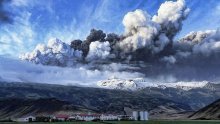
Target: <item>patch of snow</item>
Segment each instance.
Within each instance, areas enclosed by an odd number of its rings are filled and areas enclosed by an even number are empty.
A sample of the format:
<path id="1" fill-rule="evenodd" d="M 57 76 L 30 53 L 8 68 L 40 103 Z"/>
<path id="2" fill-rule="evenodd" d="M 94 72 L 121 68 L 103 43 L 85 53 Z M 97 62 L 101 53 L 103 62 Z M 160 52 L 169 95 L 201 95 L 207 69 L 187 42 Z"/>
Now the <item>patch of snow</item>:
<path id="1" fill-rule="evenodd" d="M 204 81 L 200 82 L 196 81 L 192 81 L 188 82 L 182 81 L 171 83 L 165 83 L 151 82 L 147 81 L 143 78 L 127 79 L 121 79 L 117 78 L 113 77 L 115 78 L 100 81 L 97 83 L 98 87 L 110 89 L 115 89 L 128 90 L 132 90 L 132 91 L 145 88 L 158 88 L 162 89 L 171 88 L 175 88 L 185 90 L 190 90 L 196 88 L 201 88 L 205 86 L 205 85 L 209 83 L 208 81 Z"/>

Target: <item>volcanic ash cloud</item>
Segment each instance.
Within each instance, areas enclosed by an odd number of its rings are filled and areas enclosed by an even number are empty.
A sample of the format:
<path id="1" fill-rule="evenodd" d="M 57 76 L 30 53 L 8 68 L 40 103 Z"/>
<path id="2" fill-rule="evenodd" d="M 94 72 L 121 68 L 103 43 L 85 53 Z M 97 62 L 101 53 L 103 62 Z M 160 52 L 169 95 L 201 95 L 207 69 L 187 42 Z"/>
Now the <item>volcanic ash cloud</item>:
<path id="1" fill-rule="evenodd" d="M 20 56 L 20 57 L 22 60 L 26 60 L 37 64 L 49 65 L 53 65 L 64 66 L 72 65 L 75 61 L 80 59 L 82 55 L 82 53 L 81 51 L 72 49 L 69 45 L 56 38 L 54 38 L 49 40 L 47 45 L 42 44 L 38 44 L 35 49 L 31 52 L 30 53 L 26 53 Z"/>
<path id="2" fill-rule="evenodd" d="M 187 17 L 190 11 L 187 7 L 184 0 L 178 0 L 175 2 L 171 1 L 167 1 L 160 6 L 156 15 L 152 16 L 147 13 L 146 11 L 138 9 L 128 13 L 123 17 L 122 23 L 125 27 L 123 35 L 120 35 L 113 33 L 106 34 L 101 30 L 92 29 L 90 33 L 85 40 L 76 39 L 72 41 L 70 45 L 63 42 L 57 39 L 49 41 L 47 45 L 38 45 L 32 52 L 22 55 L 21 59 L 39 64 L 65 66 L 74 65 L 74 63 L 91 63 L 101 61 L 114 62 L 137 61 L 143 61 L 152 64 L 158 63 L 173 64 L 192 64 L 192 62 L 198 62 L 202 60 L 200 58 L 207 60 L 207 57 L 214 57 L 218 56 L 220 45 L 220 34 L 218 30 L 192 32 L 183 38 L 177 41 L 173 39 L 181 29 L 184 21 Z"/>

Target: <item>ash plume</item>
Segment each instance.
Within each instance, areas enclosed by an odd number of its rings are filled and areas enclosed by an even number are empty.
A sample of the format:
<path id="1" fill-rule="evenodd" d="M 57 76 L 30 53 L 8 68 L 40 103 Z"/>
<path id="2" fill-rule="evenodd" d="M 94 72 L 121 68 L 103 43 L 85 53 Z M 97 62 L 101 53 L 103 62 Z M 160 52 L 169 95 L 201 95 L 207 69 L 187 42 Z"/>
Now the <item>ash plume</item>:
<path id="1" fill-rule="evenodd" d="M 191 32 L 183 38 L 178 41 L 175 45 L 175 48 L 178 49 L 177 56 L 181 57 L 185 57 L 197 59 L 202 58 L 206 59 L 212 57 L 210 58 L 216 59 L 219 57 L 220 47 L 220 31 L 218 30 L 207 30 L 205 31 Z"/>
<path id="2" fill-rule="evenodd" d="M 178 0 L 175 2 L 171 1 L 167 1 L 161 5 L 157 13 L 157 15 L 153 16 L 153 21 L 161 25 L 161 32 L 164 32 L 168 38 L 168 39 L 172 40 L 175 35 L 181 30 L 182 26 L 183 19 L 184 21 L 188 15 L 190 11 L 190 9 L 186 7 L 185 2 L 184 0 Z"/>
<path id="3" fill-rule="evenodd" d="M 92 29 L 89 34 L 85 40 L 73 40 L 70 45 L 73 50 L 77 50 L 82 52 L 82 60 L 91 62 L 93 60 L 97 61 L 100 60 L 107 60 L 111 59 L 111 61 L 144 61 L 148 62 L 153 61 L 161 62 L 161 58 L 166 57 L 162 60 L 168 60 L 166 56 L 170 56 L 171 51 L 172 47 L 173 38 L 181 29 L 182 25 L 182 21 L 187 17 L 189 10 L 185 5 L 185 3 L 183 0 L 179 0 L 175 2 L 170 1 L 163 3 L 160 7 L 156 15 L 152 17 L 145 11 L 139 9 L 132 12 L 128 12 L 124 17 L 122 22 L 125 28 L 125 31 L 123 35 L 118 35 L 114 33 L 105 34 L 104 31 L 100 30 Z M 166 13 L 162 12 L 166 9 Z M 43 63 L 48 63 L 46 62 L 40 62 Z"/>
<path id="4" fill-rule="evenodd" d="M 106 41 L 105 40 L 106 34 L 101 30 L 91 29 L 90 33 L 87 37 L 86 40 L 83 41 L 78 39 L 79 40 L 73 40 L 71 43 L 71 47 L 74 49 L 83 51 L 83 56 L 84 58 L 88 55 L 89 49 L 91 42 L 97 41 L 102 42 Z"/>
<path id="5" fill-rule="evenodd" d="M 212 76 L 216 77 L 220 75 L 220 71 L 218 71 L 220 54 L 219 55 L 220 47 L 220 30 L 215 30 L 192 32 L 183 38 L 176 41 L 174 41 L 174 37 L 182 30 L 183 22 L 187 17 L 190 11 L 187 7 L 184 0 L 178 0 L 176 1 L 167 1 L 160 6 L 156 15 L 151 16 L 148 12 L 139 9 L 127 13 L 123 18 L 122 23 L 124 26 L 124 33 L 121 35 L 113 33 L 106 34 L 104 31 L 96 29 L 92 29 L 86 39 L 84 40 L 77 39 L 72 41 L 70 45 L 67 44 L 59 40 L 55 40 L 57 45 L 50 46 L 50 45 L 37 46 L 33 52 L 23 55 L 21 59 L 45 65 L 71 66 L 80 63 L 86 64 L 94 69 L 107 70 L 111 70 L 124 64 L 126 64 L 126 66 L 117 70 L 118 71 L 124 70 L 132 72 L 139 72 L 148 77 L 157 78 L 158 76 L 171 75 L 179 79 L 197 79 L 208 79 L 212 78 L 210 72 L 215 72 Z M 111 64 L 117 63 L 118 66 L 113 66 L 109 67 L 106 63 L 110 65 Z"/>
<path id="6" fill-rule="evenodd" d="M 94 41 L 96 42 L 92 42 L 90 45 L 90 48 L 88 49 L 90 49 L 88 54 L 86 58 L 88 61 L 102 60 L 107 58 L 109 56 L 110 52 L 110 45 L 108 41 L 102 42 L 98 41 Z"/>
<path id="7" fill-rule="evenodd" d="M 123 23 L 125 27 L 125 35 L 126 37 L 119 43 L 120 48 L 124 50 L 126 50 L 122 52 L 130 53 L 134 54 L 136 56 L 141 56 L 136 58 L 141 58 L 141 60 L 145 61 L 149 61 L 148 58 L 151 59 L 157 59 L 157 56 L 162 56 L 172 54 L 172 44 L 174 36 L 180 31 L 182 27 L 182 23 L 186 18 L 189 12 L 189 9 L 185 6 L 185 2 L 183 0 L 179 0 L 175 2 L 170 1 L 163 3 L 160 7 L 157 13 L 158 14 L 151 17 L 146 11 L 140 10 L 135 10 L 134 12 L 130 12 L 126 14 L 123 20 Z M 164 13 L 164 10 L 166 10 L 166 13 Z M 141 54 L 143 55 L 138 55 Z"/>
<path id="8" fill-rule="evenodd" d="M 56 38 L 54 38 L 49 40 L 47 45 L 42 44 L 38 44 L 35 49 L 31 52 L 30 53 L 26 53 L 20 56 L 20 57 L 22 60 L 26 60 L 37 64 L 50 65 L 65 66 L 69 66 L 73 65 L 76 61 L 81 59 L 82 53 L 81 51 L 72 49 L 69 45 Z"/>

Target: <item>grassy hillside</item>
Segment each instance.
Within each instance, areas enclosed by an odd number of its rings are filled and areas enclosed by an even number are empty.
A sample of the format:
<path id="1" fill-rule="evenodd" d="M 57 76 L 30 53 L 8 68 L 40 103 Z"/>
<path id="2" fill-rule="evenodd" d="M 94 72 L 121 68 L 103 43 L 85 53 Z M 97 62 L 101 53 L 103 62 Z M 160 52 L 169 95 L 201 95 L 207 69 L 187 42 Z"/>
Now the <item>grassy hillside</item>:
<path id="1" fill-rule="evenodd" d="M 220 99 L 207 106 L 201 109 L 190 116 L 191 119 L 216 119 L 220 120 Z"/>

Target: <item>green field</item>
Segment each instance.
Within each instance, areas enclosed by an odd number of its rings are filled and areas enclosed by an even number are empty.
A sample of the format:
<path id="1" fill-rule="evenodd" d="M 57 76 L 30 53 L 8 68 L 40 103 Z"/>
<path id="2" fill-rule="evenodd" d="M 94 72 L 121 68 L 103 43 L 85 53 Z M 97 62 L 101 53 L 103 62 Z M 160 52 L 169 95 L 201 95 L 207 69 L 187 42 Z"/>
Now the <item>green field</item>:
<path id="1" fill-rule="evenodd" d="M 107 122 L 109 121 L 105 122 L 52 122 L 48 123 L 38 122 L 27 123 L 15 122 L 0 122 L 0 124 L 220 124 L 220 120 L 195 120 L 179 121 L 180 120 L 176 121 L 163 120 L 156 120 L 158 121 L 154 120 L 156 121 L 150 120 L 152 121 L 144 121 L 140 122 L 134 121 L 123 121 Z"/>

